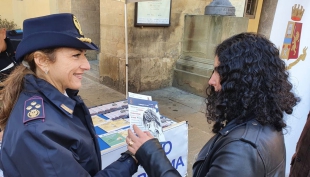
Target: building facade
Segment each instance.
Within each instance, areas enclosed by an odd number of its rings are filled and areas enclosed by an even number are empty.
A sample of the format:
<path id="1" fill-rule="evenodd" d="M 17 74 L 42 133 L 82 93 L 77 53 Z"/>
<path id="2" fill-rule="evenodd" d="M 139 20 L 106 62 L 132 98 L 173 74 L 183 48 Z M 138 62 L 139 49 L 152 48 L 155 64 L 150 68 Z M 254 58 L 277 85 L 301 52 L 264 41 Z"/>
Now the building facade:
<path id="1" fill-rule="evenodd" d="M 93 51 L 88 54 L 90 60 L 98 59 L 99 63 L 99 70 L 100 82 L 125 94 L 126 80 L 126 64 L 125 33 L 124 0 L 22 0 L 1 0 L 0 7 L 1 17 L 15 22 L 19 28 L 22 28 L 23 19 L 56 13 L 63 13 L 67 12 L 75 14 L 79 20 L 85 35 L 90 38 L 100 47 L 100 51 Z M 182 53 L 182 47 L 184 31 L 184 23 L 186 15 L 204 15 L 204 8 L 213 0 L 171 0 L 171 25 L 168 27 L 134 27 L 135 9 L 135 3 L 131 3 L 127 4 L 128 14 L 127 12 L 128 34 L 128 81 L 129 91 L 136 92 L 158 89 L 172 85 L 175 65 Z M 256 0 L 250 9 L 246 5 L 253 2 L 250 0 L 229 0 L 236 9 L 236 16 L 239 17 L 245 16 L 246 12 L 254 12 L 255 15 L 249 16 L 248 31 L 257 32 L 259 24 L 260 16 L 263 4 L 263 0 Z M 251 10 L 254 6 L 255 11 Z"/>

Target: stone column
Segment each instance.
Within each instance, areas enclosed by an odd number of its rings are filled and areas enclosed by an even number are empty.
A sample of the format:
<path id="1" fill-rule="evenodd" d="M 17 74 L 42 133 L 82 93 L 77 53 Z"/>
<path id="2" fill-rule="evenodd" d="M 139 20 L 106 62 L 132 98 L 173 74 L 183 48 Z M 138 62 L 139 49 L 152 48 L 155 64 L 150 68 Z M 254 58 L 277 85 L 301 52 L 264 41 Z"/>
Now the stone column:
<path id="1" fill-rule="evenodd" d="M 276 9 L 278 2 L 278 0 L 264 0 L 263 3 L 262 8 L 261 15 L 260 19 L 257 33 L 264 35 L 268 38 L 270 38 L 270 35 L 274 19 L 274 17 Z"/>
<path id="2" fill-rule="evenodd" d="M 94 43 L 98 46 L 100 46 L 100 0 L 72 0 L 71 3 L 71 9 L 72 13 L 76 16 L 78 20 L 81 25 L 83 33 L 87 38 L 91 38 L 93 43 Z M 98 51 L 88 51 L 87 54 L 89 60 L 96 60 L 97 58 Z"/>

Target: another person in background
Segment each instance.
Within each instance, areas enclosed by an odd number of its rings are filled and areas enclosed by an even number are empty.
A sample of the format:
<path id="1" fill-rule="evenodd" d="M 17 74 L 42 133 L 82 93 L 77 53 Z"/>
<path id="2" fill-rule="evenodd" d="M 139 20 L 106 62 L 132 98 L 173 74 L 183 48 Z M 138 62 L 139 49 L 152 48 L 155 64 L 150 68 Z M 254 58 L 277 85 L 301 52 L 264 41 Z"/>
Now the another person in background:
<path id="1" fill-rule="evenodd" d="M 279 57 L 279 52 L 275 45 L 266 38 L 256 34 L 248 33 L 241 33 L 227 39 L 217 46 L 215 52 L 214 71 L 209 81 L 209 86 L 206 91 L 207 93 L 206 103 L 207 105 L 206 116 L 209 122 L 214 121 L 213 130 L 215 136 L 209 140 L 201 150 L 193 166 L 193 177 L 281 177 L 285 176 L 285 163 L 286 155 L 283 132 L 282 131 L 286 126 L 283 117 L 284 113 L 291 114 L 299 99 L 291 92 L 292 86 L 288 79 L 288 74 L 285 70 L 285 63 Z M 180 176 L 180 174 L 173 168 L 159 142 L 148 133 L 144 133 L 134 125 L 134 130 L 137 136 L 130 130 L 126 141 L 128 145 L 128 150 L 135 154 L 137 160 L 142 165 L 149 176 L 156 177 L 169 177 Z"/>
<path id="2" fill-rule="evenodd" d="M 66 177 L 87 177 L 91 176 L 102 177 L 129 177 L 137 171 L 137 164 L 131 155 L 125 153 L 119 159 L 103 170 L 101 164 L 101 155 L 96 135 L 89 111 L 83 101 L 77 94 L 81 84 L 81 80 L 85 71 L 91 69 L 85 54 L 87 50 L 98 50 L 97 46 L 91 42 L 91 39 L 84 37 L 79 23 L 73 14 L 54 14 L 25 20 L 23 26 L 23 38 L 16 51 L 16 59 L 23 62 L 9 76 L 4 82 L 0 84 L 3 88 L 0 92 L 0 125 L 4 130 L 0 155 L 0 166 L 5 176 L 16 177 L 49 177 L 53 176 Z"/>
<path id="3" fill-rule="evenodd" d="M 12 71 L 14 69 L 15 63 L 14 57 L 15 55 L 13 47 L 9 38 L 7 38 L 6 33 L 6 29 L 2 26 L 0 26 L 0 82 L 3 82 L 6 78 Z"/>
<path id="4" fill-rule="evenodd" d="M 290 177 L 309 177 L 310 175 L 310 112 L 309 112 L 306 123 L 301 134 L 297 144 L 296 151 L 292 158 L 291 162 Z"/>

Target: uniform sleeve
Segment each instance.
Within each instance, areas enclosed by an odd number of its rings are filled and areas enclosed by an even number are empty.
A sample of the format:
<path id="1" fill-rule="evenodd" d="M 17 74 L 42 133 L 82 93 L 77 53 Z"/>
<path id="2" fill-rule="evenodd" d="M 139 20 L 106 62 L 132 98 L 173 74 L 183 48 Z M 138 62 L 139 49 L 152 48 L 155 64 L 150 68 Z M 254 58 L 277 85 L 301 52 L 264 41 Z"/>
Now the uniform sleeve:
<path id="1" fill-rule="evenodd" d="M 51 177 L 56 176 L 65 176 L 86 177 L 90 176 L 88 172 L 74 159 L 71 151 L 61 146 L 57 145 L 57 143 L 49 138 L 37 132 L 38 124 L 28 125 L 26 130 L 19 134 L 17 132 L 15 139 L 16 139 L 15 143 L 7 144 L 2 150 L 2 157 L 4 172 L 4 176 L 39 177 L 47 176 Z M 8 154 L 5 148 L 14 148 L 10 150 Z M 4 143 L 11 143 L 11 141 L 7 141 Z"/>
<path id="2" fill-rule="evenodd" d="M 6 145 L 6 148 L 13 148 L 13 150 L 7 151 L 11 153 L 9 155 L 4 148 L 1 152 L 4 170 L 4 176 L 38 177 L 42 177 L 46 176 L 51 177 L 68 177 L 72 176 L 77 177 L 89 177 L 91 176 L 77 161 L 73 156 L 72 152 L 65 147 L 61 146 L 54 140 L 57 139 L 57 134 L 53 137 L 46 137 L 43 133 L 38 133 L 37 128 L 41 125 L 39 124 L 27 125 L 27 129 L 20 134 L 16 140 L 17 144 L 13 143 L 10 145 Z M 137 170 L 138 166 L 130 155 L 123 154 L 118 160 L 114 162 L 104 169 L 98 172 L 94 177 L 131 177 Z M 10 141 L 6 141 L 6 143 L 10 143 Z"/>
<path id="3" fill-rule="evenodd" d="M 238 176 L 238 177 L 261 176 L 265 176 L 264 171 L 263 163 L 257 151 L 254 147 L 249 144 L 242 141 L 234 141 L 221 148 L 215 153 L 211 160 L 212 160 L 209 171 L 205 177 L 234 177 Z"/>
<path id="4" fill-rule="evenodd" d="M 130 177 L 135 173 L 137 172 L 138 164 L 136 164 L 135 160 L 128 154 L 123 153 L 121 157 L 116 161 L 111 164 L 104 169 L 99 172 L 94 176 L 96 177 Z"/>
<path id="5" fill-rule="evenodd" d="M 144 169 L 148 176 L 153 177 L 182 177 L 179 173 L 171 164 L 160 144 L 156 138 L 149 140 L 142 145 L 138 150 L 135 155 L 138 161 Z"/>

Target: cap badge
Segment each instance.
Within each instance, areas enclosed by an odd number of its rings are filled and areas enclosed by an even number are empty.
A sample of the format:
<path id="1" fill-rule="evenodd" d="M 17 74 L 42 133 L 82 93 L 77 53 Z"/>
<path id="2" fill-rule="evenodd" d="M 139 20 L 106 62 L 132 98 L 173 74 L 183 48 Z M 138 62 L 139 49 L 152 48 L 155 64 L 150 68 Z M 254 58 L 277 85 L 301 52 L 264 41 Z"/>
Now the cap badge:
<path id="1" fill-rule="evenodd" d="M 81 36 L 83 36 L 83 34 L 80 24 L 77 19 L 76 16 L 73 15 L 73 20 L 74 24 L 78 31 Z"/>
<path id="2" fill-rule="evenodd" d="M 76 38 L 83 42 L 90 43 L 93 41 L 89 38 L 85 38 L 82 31 L 81 26 L 77 19 L 77 17 L 73 15 L 73 21 L 75 26 L 79 33 L 82 37 L 78 37 Z"/>

